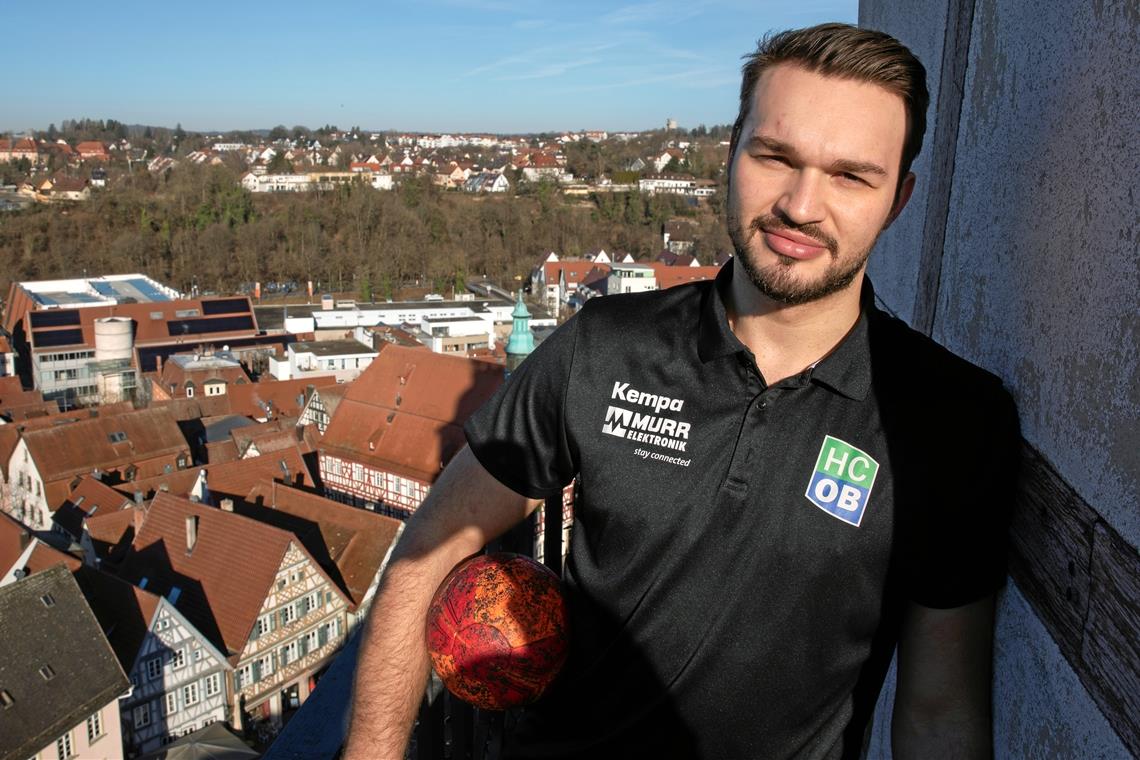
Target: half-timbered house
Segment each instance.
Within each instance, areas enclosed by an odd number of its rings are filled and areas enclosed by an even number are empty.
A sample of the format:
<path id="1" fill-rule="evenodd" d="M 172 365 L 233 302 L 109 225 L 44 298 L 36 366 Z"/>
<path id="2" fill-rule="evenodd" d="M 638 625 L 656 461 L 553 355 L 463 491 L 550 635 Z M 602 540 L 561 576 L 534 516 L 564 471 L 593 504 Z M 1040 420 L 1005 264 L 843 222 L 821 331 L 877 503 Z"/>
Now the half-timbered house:
<path id="1" fill-rule="evenodd" d="M 225 686 L 233 725 L 240 728 L 249 718 L 280 724 L 283 712 L 295 708 L 307 697 L 317 678 L 344 641 L 346 610 L 349 600 L 294 534 L 227 510 L 207 506 L 159 492 L 152 501 L 119 572 L 135 584 L 174 600 L 174 606 L 217 647 L 234 673 Z"/>
<path id="2" fill-rule="evenodd" d="M 494 393 L 503 380 L 502 368 L 485 362 L 394 345 L 386 347 L 366 371 L 349 386 L 342 401 L 338 404 L 318 448 L 320 473 L 326 494 L 333 499 L 404 519 L 416 510 L 448 461 L 466 444 L 462 427 L 467 418 Z"/>

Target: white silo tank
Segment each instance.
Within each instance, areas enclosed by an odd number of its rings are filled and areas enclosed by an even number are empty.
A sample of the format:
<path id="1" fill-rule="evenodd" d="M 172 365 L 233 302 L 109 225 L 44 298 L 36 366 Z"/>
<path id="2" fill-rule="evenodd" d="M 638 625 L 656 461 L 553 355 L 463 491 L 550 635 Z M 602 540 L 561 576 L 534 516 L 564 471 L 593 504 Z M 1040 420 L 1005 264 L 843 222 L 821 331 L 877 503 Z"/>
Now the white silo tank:
<path id="1" fill-rule="evenodd" d="M 122 360 L 131 360 L 133 350 L 133 322 L 130 318 L 120 317 L 107 317 L 94 320 L 95 344 L 95 361 Z"/>
<path id="2" fill-rule="evenodd" d="M 120 317 L 97 318 L 94 323 L 95 343 L 95 362 L 112 361 L 120 361 L 125 363 L 95 370 L 96 387 L 102 404 L 113 403 L 124 400 L 124 373 L 133 374 L 129 367 L 133 352 L 133 322 L 130 318 Z"/>

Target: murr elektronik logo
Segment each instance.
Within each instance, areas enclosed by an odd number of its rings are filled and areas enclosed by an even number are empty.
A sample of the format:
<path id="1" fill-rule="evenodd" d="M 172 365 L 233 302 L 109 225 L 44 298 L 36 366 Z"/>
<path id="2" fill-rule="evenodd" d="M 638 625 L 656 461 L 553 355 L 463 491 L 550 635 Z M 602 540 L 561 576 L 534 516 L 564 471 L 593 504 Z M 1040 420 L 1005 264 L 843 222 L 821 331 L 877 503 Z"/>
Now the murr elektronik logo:
<path id="1" fill-rule="evenodd" d="M 816 464 L 805 495 L 812 503 L 829 514 L 856 527 L 860 525 L 867 506 L 878 468 L 878 463 L 865 452 L 843 441 L 828 435 L 824 439 Z"/>

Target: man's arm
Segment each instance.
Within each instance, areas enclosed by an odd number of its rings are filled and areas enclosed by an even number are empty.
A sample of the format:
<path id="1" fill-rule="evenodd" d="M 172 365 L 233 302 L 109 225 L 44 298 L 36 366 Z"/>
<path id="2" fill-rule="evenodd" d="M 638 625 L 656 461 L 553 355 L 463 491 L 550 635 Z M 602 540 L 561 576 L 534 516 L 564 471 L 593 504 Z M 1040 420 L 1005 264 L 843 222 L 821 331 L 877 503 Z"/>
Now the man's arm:
<path id="1" fill-rule="evenodd" d="M 525 498 L 497 482 L 466 447 L 451 462 L 428 493 L 428 497 L 409 520 L 387 568 L 369 615 L 361 644 L 353 694 L 351 722 L 344 756 L 345 760 L 402 759 L 425 688 L 430 665 L 425 643 L 425 618 L 433 593 L 453 567 L 528 515 L 541 502 Z"/>
<path id="2" fill-rule="evenodd" d="M 892 750 L 896 760 L 952 758 L 971 760 L 992 758 L 991 676 L 995 597 L 991 595 L 979 601 L 954 609 L 934 609 L 911 604 L 906 613 L 898 647 L 898 673 L 892 724 Z"/>

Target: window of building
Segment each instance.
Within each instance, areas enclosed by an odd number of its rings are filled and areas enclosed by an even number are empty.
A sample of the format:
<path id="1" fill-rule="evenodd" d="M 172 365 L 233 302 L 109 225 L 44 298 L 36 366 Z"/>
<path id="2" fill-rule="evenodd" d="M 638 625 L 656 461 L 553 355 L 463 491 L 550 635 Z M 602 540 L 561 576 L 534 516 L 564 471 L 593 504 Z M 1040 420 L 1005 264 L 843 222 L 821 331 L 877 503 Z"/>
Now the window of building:
<path id="1" fill-rule="evenodd" d="M 252 664 L 247 664 L 239 669 L 235 674 L 234 678 L 235 684 L 235 691 L 239 691 L 252 683 Z"/>
<path id="2" fill-rule="evenodd" d="M 300 656 L 300 649 L 298 640 L 294 640 L 285 646 L 281 648 L 281 660 L 283 665 L 296 661 Z"/>
<path id="3" fill-rule="evenodd" d="M 217 695 L 221 690 L 221 675 L 215 672 L 214 674 L 208 675 L 205 680 L 205 696 L 208 698 Z"/>
<path id="4" fill-rule="evenodd" d="M 190 398 L 194 396 L 194 386 L 186 386 L 185 393 L 186 397 Z"/>
<path id="5" fill-rule="evenodd" d="M 134 708 L 133 713 L 134 729 L 140 729 L 150 725 L 151 721 L 150 707 L 150 703 L 145 703 Z"/>
<path id="6" fill-rule="evenodd" d="M 290 604 L 280 609 L 281 626 L 289 625 L 297 619 L 297 610 L 295 604 Z"/>
<path id="7" fill-rule="evenodd" d="M 178 709 L 177 696 L 177 692 L 168 692 L 165 696 L 165 714 L 170 715 L 176 713 Z"/>
<path id="8" fill-rule="evenodd" d="M 59 760 L 66 760 L 74 755 L 72 739 L 70 730 L 58 739 L 56 744 L 57 756 Z"/>
<path id="9" fill-rule="evenodd" d="M 101 711 L 97 711 L 86 720 L 87 728 L 88 744 L 94 743 L 98 739 L 103 736 L 104 732 L 102 721 Z"/>
<path id="10" fill-rule="evenodd" d="M 179 648 L 173 652 L 171 662 L 172 668 L 177 669 L 183 667 L 185 664 L 185 648 Z"/>
<path id="11" fill-rule="evenodd" d="M 306 637 L 306 649 L 309 653 L 320 648 L 320 644 L 319 629 L 314 629 L 308 633 Z"/>
<path id="12" fill-rule="evenodd" d="M 195 647 L 193 651 L 193 662 L 200 662 L 203 656 L 203 649 Z"/>
<path id="13" fill-rule="evenodd" d="M 272 629 L 272 615 L 264 615 L 259 617 L 256 624 L 256 636 L 259 637 L 269 633 Z"/>
<path id="14" fill-rule="evenodd" d="M 162 659 L 161 656 L 150 659 L 146 663 L 146 673 L 148 680 L 153 680 L 161 677 L 162 671 Z"/>
<path id="15" fill-rule="evenodd" d="M 183 689 L 184 702 L 186 706 L 190 706 L 196 704 L 200 701 L 199 685 L 197 681 L 186 685 Z"/>

